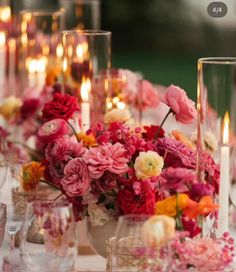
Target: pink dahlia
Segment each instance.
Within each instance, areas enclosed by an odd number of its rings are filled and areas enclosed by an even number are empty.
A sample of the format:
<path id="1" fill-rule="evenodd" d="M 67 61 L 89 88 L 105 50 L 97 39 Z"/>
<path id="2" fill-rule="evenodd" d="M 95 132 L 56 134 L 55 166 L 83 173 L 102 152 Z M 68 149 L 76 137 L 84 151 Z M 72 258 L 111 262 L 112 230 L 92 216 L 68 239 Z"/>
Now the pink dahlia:
<path id="1" fill-rule="evenodd" d="M 128 160 L 126 156 L 126 152 L 124 148 L 121 143 L 115 143 L 113 146 L 110 142 L 108 144 L 93 148 L 90 149 L 85 153 L 84 158 L 88 166 L 89 171 L 91 179 L 92 178 L 100 178 L 104 173 L 106 171 L 116 174 L 120 175 L 126 173 L 128 170 Z"/>
<path id="2" fill-rule="evenodd" d="M 156 150 L 159 154 L 165 158 L 165 166 L 180 167 L 192 169 L 196 169 L 196 152 L 190 149 L 185 145 L 179 141 L 176 140 L 171 138 L 165 138 L 158 138 L 157 141 L 156 146 Z"/>
<path id="3" fill-rule="evenodd" d="M 38 133 L 38 137 L 41 142 L 48 143 L 54 142 L 63 136 L 68 132 L 68 126 L 66 122 L 62 119 L 54 119 L 52 120 L 47 122 L 42 125 L 39 129 L 37 135 Z"/>
<path id="4" fill-rule="evenodd" d="M 196 118 L 197 114 L 197 112 L 195 108 L 195 104 L 192 100 L 188 98 L 186 92 L 182 89 L 179 87 L 174 85 L 170 85 L 167 89 L 167 91 L 164 98 L 164 103 L 166 103 L 171 109 L 174 112 L 176 120 L 184 124 L 188 124 L 192 122 Z"/>
<path id="5" fill-rule="evenodd" d="M 158 183 L 161 189 L 163 190 L 177 192 L 182 193 L 188 191 L 191 186 L 195 183 L 197 182 L 196 179 L 196 175 L 192 172 L 185 168 L 181 168 L 179 167 L 175 168 L 171 167 L 168 167 L 163 171 L 159 177 Z"/>
<path id="6" fill-rule="evenodd" d="M 64 176 L 62 180 L 61 179 L 61 184 L 67 195 L 71 197 L 80 196 L 84 195 L 88 190 L 90 186 L 90 181 L 89 174 L 87 166 L 84 161 L 80 158 L 76 158 L 69 161 L 67 165 L 65 166 L 64 171 Z"/>

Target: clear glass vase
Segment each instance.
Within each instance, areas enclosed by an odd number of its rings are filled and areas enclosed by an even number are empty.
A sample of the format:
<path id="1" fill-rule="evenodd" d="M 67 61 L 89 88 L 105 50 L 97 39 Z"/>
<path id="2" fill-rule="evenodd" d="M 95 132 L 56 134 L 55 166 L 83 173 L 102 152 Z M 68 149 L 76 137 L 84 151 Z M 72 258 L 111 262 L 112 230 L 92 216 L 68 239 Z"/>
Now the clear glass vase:
<path id="1" fill-rule="evenodd" d="M 65 29 L 69 30 L 70 29 L 81 29 L 79 30 L 88 29 L 92 29 L 96 30 L 100 29 L 100 1 L 98 0 L 60 0 L 59 2 L 61 9 L 62 7 L 65 11 Z"/>
<path id="2" fill-rule="evenodd" d="M 204 178 L 202 171 L 202 162 L 201 155 L 203 151 L 211 154 L 215 161 L 219 165 L 219 169 L 211 169 L 212 173 L 212 182 L 216 182 L 216 194 L 219 190 L 219 209 L 217 233 L 219 236 L 229 229 L 229 196 L 231 196 L 231 201 L 236 204 L 234 196 L 235 196 L 236 188 L 235 184 L 236 180 L 236 158 L 235 154 L 236 142 L 236 113 L 235 109 L 236 105 L 236 58 L 203 58 L 198 60 L 198 91 L 197 96 L 198 121 L 197 125 L 198 131 L 197 139 L 198 155 L 198 178 L 204 182 Z"/>

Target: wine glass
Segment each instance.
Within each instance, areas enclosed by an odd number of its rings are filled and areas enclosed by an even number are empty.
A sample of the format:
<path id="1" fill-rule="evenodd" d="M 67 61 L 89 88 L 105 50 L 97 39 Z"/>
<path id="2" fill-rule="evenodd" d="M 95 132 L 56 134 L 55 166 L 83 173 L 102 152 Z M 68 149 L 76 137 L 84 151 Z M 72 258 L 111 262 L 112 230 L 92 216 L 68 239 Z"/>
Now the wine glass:
<path id="1" fill-rule="evenodd" d="M 22 233 L 21 252 L 26 266 L 32 270 L 30 271 L 64 272 L 68 272 L 73 270 L 77 253 L 76 224 L 74 220 L 71 203 L 64 200 L 45 200 L 41 199 L 28 202 L 26 215 Z"/>
<path id="2" fill-rule="evenodd" d="M 155 244 L 150 244 L 145 236 L 144 231 L 145 222 L 149 219 L 147 215 L 126 215 L 119 218 L 115 236 L 112 241 L 112 271 L 116 272 L 153 271 L 158 271 L 163 272 L 169 271 L 170 263 L 170 248 L 167 241 L 164 241 L 161 237 L 159 241 L 163 240 L 159 245 Z M 162 231 L 160 232 L 160 237 L 163 231 L 165 227 L 161 222 L 157 228 Z"/>
<path id="3" fill-rule="evenodd" d="M 2 177 L 2 181 L 0 189 L 1 202 L 3 202 L 6 206 L 6 220 L 5 229 L 10 236 L 11 240 L 10 247 L 13 252 L 15 245 L 15 237 L 21 228 L 24 218 L 24 209 L 16 205 L 16 200 L 14 197 L 14 192 L 19 190 L 20 185 L 20 181 L 22 173 L 22 167 L 24 163 L 23 161 L 2 161 L 0 164 L 0 176 Z"/>

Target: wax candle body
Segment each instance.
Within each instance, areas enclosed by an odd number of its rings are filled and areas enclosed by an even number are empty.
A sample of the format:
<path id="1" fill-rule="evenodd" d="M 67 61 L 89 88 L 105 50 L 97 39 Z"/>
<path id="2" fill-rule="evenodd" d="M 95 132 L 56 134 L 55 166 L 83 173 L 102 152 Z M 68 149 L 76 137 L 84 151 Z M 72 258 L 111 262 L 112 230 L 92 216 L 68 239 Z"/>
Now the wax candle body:
<path id="1" fill-rule="evenodd" d="M 230 171 L 229 166 L 229 157 L 230 159 L 229 152 L 229 148 L 228 146 L 225 146 L 221 147 L 221 156 L 220 175 L 220 179 L 219 200 L 219 205 L 218 226 L 218 236 L 221 236 L 223 233 L 228 231 L 229 226 L 229 218 L 228 220 L 229 214 L 229 185 L 230 179 L 229 175 Z"/>
<path id="2" fill-rule="evenodd" d="M 82 125 L 82 129 L 83 131 L 87 131 L 90 127 L 90 104 L 87 102 L 82 102 L 81 105 L 81 115 Z"/>

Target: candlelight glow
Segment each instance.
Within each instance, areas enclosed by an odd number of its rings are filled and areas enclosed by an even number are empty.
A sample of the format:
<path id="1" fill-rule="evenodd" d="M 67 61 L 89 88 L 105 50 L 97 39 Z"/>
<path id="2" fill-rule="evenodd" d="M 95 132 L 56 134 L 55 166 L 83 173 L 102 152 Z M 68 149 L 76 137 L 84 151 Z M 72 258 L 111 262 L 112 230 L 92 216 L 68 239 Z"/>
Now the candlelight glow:
<path id="1" fill-rule="evenodd" d="M 63 54 L 63 49 L 62 44 L 58 44 L 56 50 L 56 54 L 58 58 L 62 58 Z"/>
<path id="2" fill-rule="evenodd" d="M 62 69 L 63 67 L 63 72 L 66 72 L 67 70 L 68 65 L 67 64 L 67 60 L 65 57 L 63 60 Z"/>
<path id="3" fill-rule="evenodd" d="M 4 7 L 0 7 L 0 20 L 4 22 L 8 22 L 10 20 L 11 16 L 11 11 L 10 6 L 2 6 Z"/>
<path id="4" fill-rule="evenodd" d="M 45 58 L 42 58 L 38 59 L 32 59 L 27 61 L 28 71 L 30 73 L 44 73 L 46 70 L 46 64 L 47 60 Z"/>
<path id="5" fill-rule="evenodd" d="M 46 68 L 46 64 L 44 59 L 42 58 L 38 60 L 37 63 L 37 72 L 41 73 L 45 72 Z"/>
<path id="6" fill-rule="evenodd" d="M 91 83 L 89 78 L 85 79 L 83 78 L 81 86 L 81 97 L 83 101 L 84 102 L 88 102 L 89 100 L 89 93 L 91 90 Z"/>
<path id="7" fill-rule="evenodd" d="M 5 45 L 6 39 L 6 37 L 5 32 L 1 31 L 0 32 L 0 46 L 1 46 Z"/>
<path id="8" fill-rule="evenodd" d="M 119 101 L 117 104 L 116 104 L 118 109 L 125 109 L 126 105 L 124 102 Z"/>
<path id="9" fill-rule="evenodd" d="M 85 41 L 84 43 L 79 44 L 76 49 L 76 54 L 79 62 L 82 63 L 84 61 L 86 53 L 87 53 L 88 49 L 88 45 Z"/>
<path id="10" fill-rule="evenodd" d="M 12 38 L 11 39 L 10 38 L 8 42 L 9 48 L 10 51 L 14 51 L 16 48 L 16 40 Z"/>
<path id="11" fill-rule="evenodd" d="M 230 113 L 226 112 L 224 117 L 223 124 L 223 144 L 226 145 L 228 144 L 229 140 L 229 129 L 230 121 L 229 114 Z"/>

